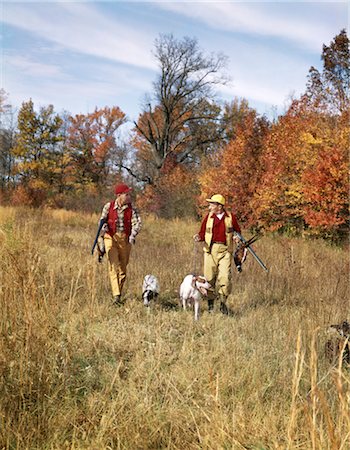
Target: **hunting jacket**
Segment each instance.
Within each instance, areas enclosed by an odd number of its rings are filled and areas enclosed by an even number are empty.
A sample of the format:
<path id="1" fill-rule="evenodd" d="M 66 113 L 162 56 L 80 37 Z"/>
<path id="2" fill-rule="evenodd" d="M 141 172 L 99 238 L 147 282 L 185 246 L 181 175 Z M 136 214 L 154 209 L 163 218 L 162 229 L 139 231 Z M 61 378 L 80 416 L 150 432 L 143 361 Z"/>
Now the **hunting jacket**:
<path id="1" fill-rule="evenodd" d="M 107 227 L 106 231 L 112 238 L 116 232 L 121 232 L 125 233 L 127 237 L 135 238 L 141 229 L 141 220 L 139 215 L 136 209 L 129 204 L 119 207 L 115 201 L 107 203 L 104 207 L 102 212 L 101 219 L 107 220 Z"/>
<path id="2" fill-rule="evenodd" d="M 199 233 L 200 239 L 205 242 L 204 251 L 210 254 L 213 243 L 219 243 L 227 245 L 229 253 L 233 253 L 233 234 L 232 230 L 239 232 L 241 232 L 240 227 L 234 214 L 225 211 L 223 216 L 220 220 L 216 214 L 207 214 L 202 223 L 201 228 Z"/>

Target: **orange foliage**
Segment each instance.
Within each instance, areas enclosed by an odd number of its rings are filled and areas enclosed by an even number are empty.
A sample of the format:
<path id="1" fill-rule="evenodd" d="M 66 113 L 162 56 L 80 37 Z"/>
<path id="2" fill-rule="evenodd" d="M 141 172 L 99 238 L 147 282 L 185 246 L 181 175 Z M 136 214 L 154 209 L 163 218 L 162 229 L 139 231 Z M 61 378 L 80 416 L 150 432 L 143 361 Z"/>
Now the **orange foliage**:
<path id="1" fill-rule="evenodd" d="M 273 127 L 265 144 L 262 160 L 264 171 L 253 202 L 253 206 L 259 225 L 270 230 L 276 230 L 282 228 L 296 231 L 302 229 L 304 225 L 304 219 L 303 215 L 305 206 L 303 173 L 314 165 L 318 154 L 324 143 L 329 141 L 332 132 L 329 128 L 324 118 L 313 113 L 308 112 L 301 102 L 294 102 L 287 113 Z"/>
<path id="2" fill-rule="evenodd" d="M 176 217 L 193 216 L 194 212 L 194 204 L 193 200 L 197 192 L 197 187 L 196 180 L 191 170 L 182 165 L 178 165 L 168 172 L 162 174 L 158 179 L 156 184 L 146 186 L 143 191 L 143 195 L 139 198 L 138 203 L 139 207 L 144 210 L 150 212 L 166 217 Z"/>
<path id="3" fill-rule="evenodd" d="M 162 201 L 161 194 L 157 192 L 156 186 L 151 185 L 146 185 L 142 192 L 142 195 L 139 196 L 137 202 L 138 207 L 145 213 L 150 213 L 159 214 L 160 210 L 162 206 Z"/>
<path id="4" fill-rule="evenodd" d="M 207 162 L 206 167 L 199 177 L 201 192 L 199 203 L 205 205 L 205 199 L 215 193 L 220 193 L 226 197 L 229 205 L 233 205 L 239 220 L 245 226 L 256 226 L 272 231 L 281 229 L 297 233 L 308 227 L 312 228 L 314 234 L 325 230 L 335 233 L 348 224 L 349 185 L 348 174 L 349 155 L 348 150 L 350 131 L 348 112 L 340 117 L 322 114 L 311 109 L 302 101 L 294 101 L 287 113 L 269 129 L 260 125 L 252 111 L 237 128 L 234 136 L 224 149 L 220 150 Z"/>
<path id="5" fill-rule="evenodd" d="M 324 146 L 318 155 L 317 161 L 314 166 L 305 171 L 303 175 L 304 195 L 307 202 L 304 209 L 305 219 L 306 223 L 317 231 L 328 231 L 336 229 L 348 223 L 349 217 L 349 176 L 348 172 L 349 164 L 349 151 L 348 147 L 350 135 L 350 128 L 347 114 L 343 114 L 341 118 L 337 123 L 333 136 L 333 146 Z"/>
<path id="6" fill-rule="evenodd" d="M 18 185 L 14 190 L 11 195 L 11 204 L 14 206 L 24 206 L 22 205 L 33 207 L 38 207 L 42 205 L 47 198 L 47 194 L 46 190 L 33 187 L 29 185 L 26 186 L 22 185 Z"/>
<path id="7" fill-rule="evenodd" d="M 85 184 L 91 182 L 104 185 L 105 180 L 108 173 L 108 162 L 116 149 L 115 131 L 126 121 L 125 114 L 121 111 L 119 107 L 106 107 L 102 109 L 96 108 L 94 112 L 86 115 L 81 114 L 71 118 L 71 125 L 69 129 L 69 148 L 71 156 L 71 164 L 69 169 L 70 177 L 76 178 L 77 184 Z"/>
<path id="8" fill-rule="evenodd" d="M 251 206 L 251 201 L 260 178 L 261 174 L 260 156 L 264 139 L 268 130 L 267 121 L 258 118 L 255 111 L 251 111 L 236 129 L 235 136 L 226 146 L 223 150 L 218 151 L 210 160 L 204 172 L 200 175 L 199 180 L 201 188 L 201 195 L 198 203 L 203 204 L 208 197 L 215 193 L 220 193 L 226 197 L 228 208 L 233 205 L 236 214 L 241 222 L 248 226 L 252 225 L 254 221 L 254 216 Z"/>

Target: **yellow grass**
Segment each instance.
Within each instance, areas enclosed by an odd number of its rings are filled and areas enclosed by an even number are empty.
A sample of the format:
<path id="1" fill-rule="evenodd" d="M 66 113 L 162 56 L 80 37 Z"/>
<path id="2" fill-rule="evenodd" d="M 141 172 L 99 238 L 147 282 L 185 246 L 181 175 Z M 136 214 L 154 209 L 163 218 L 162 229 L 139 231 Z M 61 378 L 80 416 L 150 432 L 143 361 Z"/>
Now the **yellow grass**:
<path id="1" fill-rule="evenodd" d="M 199 224 L 194 222 L 147 219 L 132 254 L 126 291 L 127 302 L 122 308 L 113 308 L 105 261 L 100 266 L 90 254 L 98 217 L 63 211 L 34 211 L 0 207 L 0 293 L 1 299 L 0 340 L 0 449 L 261 449 L 350 449 L 350 370 L 340 363 L 332 367 L 323 355 L 327 325 L 349 318 L 349 256 L 347 251 L 320 242 L 267 236 L 255 244 L 255 249 L 270 269 L 267 275 L 249 255 L 242 274 L 233 273 L 233 291 L 229 299 L 230 316 L 208 313 L 204 302 L 200 321 L 195 324 L 191 311 L 184 313 L 178 308 L 177 291 L 183 277 L 191 271 L 200 269 L 202 254 L 191 239 Z M 149 309 L 143 307 L 140 296 L 143 276 L 149 273 L 156 274 L 162 287 L 159 301 Z"/>

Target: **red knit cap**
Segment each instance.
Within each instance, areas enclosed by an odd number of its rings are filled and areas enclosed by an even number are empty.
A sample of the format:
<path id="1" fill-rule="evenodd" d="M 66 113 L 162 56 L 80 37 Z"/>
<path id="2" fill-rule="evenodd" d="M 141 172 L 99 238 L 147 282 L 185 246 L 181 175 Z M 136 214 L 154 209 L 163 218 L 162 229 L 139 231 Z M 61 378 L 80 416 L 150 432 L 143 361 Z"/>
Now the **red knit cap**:
<path id="1" fill-rule="evenodd" d="M 132 190 L 127 185 L 122 183 L 123 184 L 120 184 L 116 185 L 115 190 L 115 194 L 117 195 L 130 192 Z"/>

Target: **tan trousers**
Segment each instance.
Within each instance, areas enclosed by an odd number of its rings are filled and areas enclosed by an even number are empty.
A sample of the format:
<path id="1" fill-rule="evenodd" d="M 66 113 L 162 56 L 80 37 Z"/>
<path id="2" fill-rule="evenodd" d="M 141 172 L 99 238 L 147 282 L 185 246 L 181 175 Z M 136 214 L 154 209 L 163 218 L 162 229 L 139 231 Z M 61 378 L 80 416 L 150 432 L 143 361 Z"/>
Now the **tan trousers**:
<path id="1" fill-rule="evenodd" d="M 211 253 L 204 252 L 204 275 L 213 288 L 217 287 L 217 292 L 224 302 L 231 291 L 231 266 L 232 256 L 229 252 L 226 245 L 222 244 L 212 244 Z M 211 294 L 211 298 L 215 298 L 215 293 Z"/>
<path id="2" fill-rule="evenodd" d="M 128 241 L 127 236 L 123 233 L 116 233 L 113 238 L 106 234 L 104 238 L 107 258 L 108 258 L 108 269 L 113 297 L 117 295 L 121 295 L 123 287 L 125 282 L 127 265 L 128 264 L 131 250 L 131 245 Z"/>

